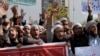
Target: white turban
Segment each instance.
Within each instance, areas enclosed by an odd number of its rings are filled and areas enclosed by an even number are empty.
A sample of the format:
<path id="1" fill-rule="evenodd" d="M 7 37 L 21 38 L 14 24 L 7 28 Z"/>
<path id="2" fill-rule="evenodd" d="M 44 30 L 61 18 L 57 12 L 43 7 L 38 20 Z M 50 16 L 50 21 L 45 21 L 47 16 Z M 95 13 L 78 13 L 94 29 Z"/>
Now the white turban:
<path id="1" fill-rule="evenodd" d="M 68 21 L 68 19 L 64 17 L 59 20 L 61 21 L 65 21 L 63 20 Z"/>
<path id="2" fill-rule="evenodd" d="M 20 29 L 23 29 L 24 27 L 25 26 L 20 26 Z"/>
<path id="3" fill-rule="evenodd" d="M 27 27 L 31 28 L 31 26 L 30 25 L 26 25 L 23 27 Z"/>
<path id="4" fill-rule="evenodd" d="M 80 23 L 74 23 L 72 27 L 73 28 L 76 26 L 82 27 L 82 24 Z"/>
<path id="5" fill-rule="evenodd" d="M 39 25 L 40 30 L 41 29 L 45 29 L 43 26 Z"/>
<path id="6" fill-rule="evenodd" d="M 39 25 L 34 24 L 34 26 L 33 24 L 31 28 L 35 28 L 35 27 L 39 28 Z"/>
<path id="7" fill-rule="evenodd" d="M 97 24 L 97 23 L 93 21 L 89 21 L 85 26 L 85 28 L 87 31 L 89 27 L 93 24 Z"/>
<path id="8" fill-rule="evenodd" d="M 53 28 L 51 30 L 52 33 L 54 33 L 54 31 L 58 28 L 63 28 L 63 26 L 61 25 L 57 25 L 53 26 Z"/>
<path id="9" fill-rule="evenodd" d="M 61 24 L 62 24 L 61 21 L 59 21 L 59 20 L 55 22 L 54 25 Z"/>

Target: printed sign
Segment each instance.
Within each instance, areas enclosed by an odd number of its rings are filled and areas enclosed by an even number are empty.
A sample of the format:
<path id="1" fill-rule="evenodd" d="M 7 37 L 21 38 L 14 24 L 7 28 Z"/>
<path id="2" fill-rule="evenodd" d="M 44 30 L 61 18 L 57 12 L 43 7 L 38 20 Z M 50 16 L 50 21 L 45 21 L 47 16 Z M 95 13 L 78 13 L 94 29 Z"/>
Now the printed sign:
<path id="1" fill-rule="evenodd" d="M 100 56 L 100 46 L 96 46 L 94 47 L 88 46 L 90 47 L 77 47 L 75 48 L 75 52 L 76 56 Z"/>
<path id="2" fill-rule="evenodd" d="M 100 0 L 90 0 L 92 5 L 92 9 L 93 13 L 98 14 L 100 14 Z M 87 12 L 88 10 L 88 4 L 87 6 L 88 0 L 82 0 L 82 10 L 83 12 Z"/>

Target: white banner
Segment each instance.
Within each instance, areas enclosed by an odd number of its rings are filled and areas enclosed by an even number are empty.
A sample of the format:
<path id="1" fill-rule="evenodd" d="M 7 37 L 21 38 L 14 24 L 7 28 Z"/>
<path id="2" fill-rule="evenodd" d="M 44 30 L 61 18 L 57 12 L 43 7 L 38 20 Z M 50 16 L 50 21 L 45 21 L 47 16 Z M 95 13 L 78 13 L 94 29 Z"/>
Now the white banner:
<path id="1" fill-rule="evenodd" d="M 100 14 L 100 0 L 90 0 L 92 4 L 92 10 L 94 14 Z M 87 7 L 88 0 L 82 0 L 82 10 L 83 12 L 87 12 L 88 10 L 88 5 Z"/>
<path id="2" fill-rule="evenodd" d="M 75 55 L 78 56 L 100 56 L 100 46 L 97 46 L 93 47 L 89 46 L 90 47 L 76 47 L 75 50 Z"/>

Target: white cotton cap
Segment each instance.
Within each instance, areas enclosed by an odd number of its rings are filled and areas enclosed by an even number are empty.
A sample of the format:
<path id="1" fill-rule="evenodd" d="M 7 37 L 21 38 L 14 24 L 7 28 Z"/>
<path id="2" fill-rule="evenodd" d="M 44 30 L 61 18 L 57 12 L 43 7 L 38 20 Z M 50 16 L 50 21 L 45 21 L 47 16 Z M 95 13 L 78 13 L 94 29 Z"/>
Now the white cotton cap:
<path id="1" fill-rule="evenodd" d="M 23 27 L 27 27 L 31 28 L 31 26 L 30 25 L 26 25 Z"/>
<path id="2" fill-rule="evenodd" d="M 53 34 L 55 29 L 56 30 L 58 28 L 63 28 L 63 26 L 61 25 L 57 25 L 53 26 L 53 28 L 51 30 L 51 31 Z"/>
<path id="3" fill-rule="evenodd" d="M 45 29 L 43 26 L 39 25 L 40 30 L 41 29 Z"/>
<path id="4" fill-rule="evenodd" d="M 72 27 L 72 29 L 76 26 L 82 27 L 82 24 L 80 23 L 74 23 Z"/>
<path id="5" fill-rule="evenodd" d="M 39 29 L 41 33 L 45 28 L 43 26 L 39 25 Z"/>
<path id="6" fill-rule="evenodd" d="M 54 25 L 62 24 L 61 21 L 60 22 L 59 20 L 55 22 Z"/>
<path id="7" fill-rule="evenodd" d="M 25 26 L 20 26 L 20 29 L 23 29 L 24 27 Z"/>
<path id="8" fill-rule="evenodd" d="M 59 20 L 61 21 L 65 21 L 63 20 L 68 21 L 68 19 L 64 17 Z"/>
<path id="9" fill-rule="evenodd" d="M 85 28 L 87 31 L 89 27 L 93 24 L 97 24 L 97 23 L 93 21 L 88 21 L 90 22 L 86 23 Z"/>
<path id="10" fill-rule="evenodd" d="M 34 26 L 33 24 L 31 28 L 35 28 L 35 27 L 39 28 L 39 25 L 34 24 Z"/>

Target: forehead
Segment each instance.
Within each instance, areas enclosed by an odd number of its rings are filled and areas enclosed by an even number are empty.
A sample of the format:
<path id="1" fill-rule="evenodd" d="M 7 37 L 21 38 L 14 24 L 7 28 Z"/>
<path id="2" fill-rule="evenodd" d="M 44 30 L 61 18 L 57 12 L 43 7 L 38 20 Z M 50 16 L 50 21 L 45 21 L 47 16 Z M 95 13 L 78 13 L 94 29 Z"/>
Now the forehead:
<path id="1" fill-rule="evenodd" d="M 94 27 L 93 26 L 97 27 L 96 24 L 91 24 L 90 27 Z"/>

